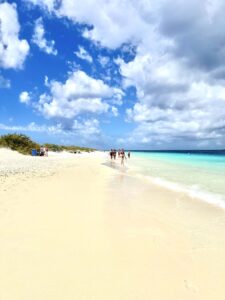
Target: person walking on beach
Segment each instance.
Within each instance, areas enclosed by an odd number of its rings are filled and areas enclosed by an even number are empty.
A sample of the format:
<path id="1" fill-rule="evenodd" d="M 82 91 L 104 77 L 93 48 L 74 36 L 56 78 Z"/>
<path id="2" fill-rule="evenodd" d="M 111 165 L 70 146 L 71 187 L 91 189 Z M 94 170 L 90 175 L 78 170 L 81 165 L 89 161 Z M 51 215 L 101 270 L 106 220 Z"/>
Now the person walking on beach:
<path id="1" fill-rule="evenodd" d="M 116 152 L 117 154 L 116 149 L 114 149 L 113 153 L 114 161 L 116 158 Z"/>
<path id="2" fill-rule="evenodd" d="M 130 158 L 130 152 L 128 152 L 128 158 Z"/>
<path id="3" fill-rule="evenodd" d="M 48 157 L 48 147 L 45 147 L 45 156 Z"/>
<path id="4" fill-rule="evenodd" d="M 113 150 L 111 148 L 110 155 L 112 161 L 113 155 Z"/>
<path id="5" fill-rule="evenodd" d="M 45 150 L 44 146 L 41 146 L 40 149 L 40 156 L 44 156 L 45 154 Z"/>
<path id="6" fill-rule="evenodd" d="M 124 166 L 124 160 L 126 157 L 124 149 L 122 149 L 120 154 L 121 160 L 121 165 Z"/>

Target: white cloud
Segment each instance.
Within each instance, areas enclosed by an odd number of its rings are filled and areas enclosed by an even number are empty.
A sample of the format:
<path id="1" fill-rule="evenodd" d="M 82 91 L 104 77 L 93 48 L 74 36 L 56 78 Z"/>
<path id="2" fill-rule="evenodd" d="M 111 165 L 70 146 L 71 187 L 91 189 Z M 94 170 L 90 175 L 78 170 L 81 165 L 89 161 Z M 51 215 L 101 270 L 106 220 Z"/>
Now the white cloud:
<path id="1" fill-rule="evenodd" d="M 79 51 L 75 52 L 76 56 L 80 58 L 81 59 L 88 61 L 90 63 L 94 62 L 93 61 L 92 57 L 91 56 L 83 47 L 79 46 Z"/>
<path id="2" fill-rule="evenodd" d="M 103 68 L 109 63 L 110 59 L 109 57 L 100 55 L 98 57 L 99 64 L 100 63 Z"/>
<path id="3" fill-rule="evenodd" d="M 13 125 L 11 126 L 3 124 L 0 124 L 0 129 L 2 130 L 13 131 L 20 132 L 18 131 L 31 132 L 46 132 L 47 128 L 47 126 L 43 125 L 37 125 L 36 123 L 32 122 L 33 123 L 29 123 L 27 126 Z"/>
<path id="4" fill-rule="evenodd" d="M 225 2 L 221 0 L 212 1 L 208 0 L 199 1 L 193 0 L 138 0 L 111 1 L 103 0 L 62 0 L 58 7 L 52 5 L 51 12 L 60 18 L 66 17 L 76 23 L 87 24 L 91 26 L 84 33 L 85 37 L 103 46 L 113 49 L 120 47 L 125 48 L 124 44 L 132 44 L 134 60 L 126 62 L 119 58 L 115 61 L 120 67 L 124 87 L 134 86 L 137 93 L 137 101 L 127 109 L 127 121 L 135 122 L 137 127 L 127 140 L 131 143 L 143 142 L 148 144 L 171 143 L 176 147 L 176 143 L 184 144 L 192 141 L 194 146 L 197 140 L 203 145 L 207 139 L 218 145 L 219 139 L 224 145 L 225 126 L 224 122 L 225 112 L 224 86 L 225 82 L 225 21 L 224 16 Z M 43 0 L 38 4 L 42 6 L 48 1 Z M 103 65 L 105 61 L 99 60 Z"/>
<path id="5" fill-rule="evenodd" d="M 46 10 L 46 8 L 60 17 L 66 17 L 75 22 L 93 25 L 93 29 L 84 31 L 84 36 L 85 36 L 97 42 L 99 42 L 104 46 L 115 48 L 126 42 L 138 41 L 143 32 L 147 29 L 145 21 L 139 11 L 138 5 L 134 5 L 135 2 L 127 0 L 123 1 L 116 0 L 112 1 L 98 0 L 87 0 L 83 1 L 75 0 L 64 0 L 60 2 L 60 5 L 56 5 L 57 1 L 41 0 L 42 1 L 34 0 L 25 0 L 39 6 Z M 140 1 L 144 3 L 144 0 Z"/>
<path id="6" fill-rule="evenodd" d="M 48 12 L 52 12 L 54 9 L 57 3 L 57 0 L 24 0 L 24 2 L 31 3 L 34 5 L 39 5 L 44 8 L 45 11 L 47 9 Z"/>
<path id="7" fill-rule="evenodd" d="M 30 94 L 26 91 L 23 91 L 19 96 L 20 102 L 22 103 L 29 104 L 31 100 Z"/>
<path id="8" fill-rule="evenodd" d="M 100 134 L 99 121 L 96 119 L 88 119 L 81 122 L 80 122 L 76 120 L 75 119 L 72 126 L 72 130 L 80 135 L 84 137 L 95 135 L 95 136 Z"/>
<path id="9" fill-rule="evenodd" d="M 34 122 L 29 123 L 29 124 L 24 126 L 18 125 L 8 125 L 0 123 L 0 130 L 10 131 L 15 132 L 33 132 L 44 133 L 48 135 L 53 135 L 61 137 L 66 137 L 70 144 L 74 144 L 74 140 L 79 139 L 79 141 L 90 146 L 90 143 L 97 142 L 102 138 L 102 133 L 101 133 L 99 121 L 96 119 L 84 119 L 82 120 L 74 120 L 71 127 L 67 128 L 61 123 L 56 123 L 55 125 L 37 124 Z"/>
<path id="10" fill-rule="evenodd" d="M 65 83 L 60 82 L 56 81 L 50 81 L 48 85 L 50 92 L 49 94 L 42 94 L 39 99 L 38 108 L 43 115 L 48 118 L 58 118 L 71 119 L 78 115 L 85 113 L 98 114 L 107 113 L 110 107 L 110 102 L 113 102 L 114 99 L 120 98 L 123 93 L 120 89 L 111 87 L 107 85 L 101 80 L 95 79 L 90 77 L 82 71 L 76 71 L 69 75 L 69 76 Z"/>
<path id="11" fill-rule="evenodd" d="M 127 119 L 137 123 L 137 128 L 130 134 L 130 144 L 136 144 L 137 139 L 141 143 L 157 147 L 171 144 L 170 148 L 175 145 L 189 143 L 195 148 L 202 143 L 202 140 L 207 140 L 214 141 L 214 146 L 219 140 L 223 140 L 225 130 L 225 90 L 222 84 L 213 82 L 211 83 L 207 75 L 202 71 L 195 72 L 186 68 L 182 61 L 175 61 L 171 57 L 166 55 L 162 56 L 152 55 L 143 52 L 139 52 L 134 60 L 129 63 L 120 62 L 121 72 L 125 78 L 124 81 L 125 86 L 132 85 L 136 87 L 137 91 L 138 100 L 132 108 L 127 109 Z"/>
<path id="12" fill-rule="evenodd" d="M 57 55 L 57 51 L 55 48 L 55 41 L 53 40 L 48 41 L 45 37 L 45 31 L 42 18 L 40 18 L 35 21 L 34 33 L 32 39 L 33 43 L 37 45 L 42 51 L 48 54 Z"/>
<path id="13" fill-rule="evenodd" d="M 24 62 L 29 52 L 29 45 L 27 41 L 23 39 L 21 41 L 19 38 L 20 26 L 18 20 L 17 10 L 15 4 L 10 4 L 6 2 L 0 4 L 0 67 L 7 69 L 10 68 L 16 69 L 18 68 L 22 68 Z"/>
<path id="14" fill-rule="evenodd" d="M 114 116 L 117 117 L 119 115 L 117 107 L 113 106 L 111 109 Z"/>
<path id="15" fill-rule="evenodd" d="M 52 135 L 52 134 L 57 135 L 64 135 L 68 134 L 61 123 L 57 123 L 53 125 L 39 124 L 34 123 L 36 122 L 32 122 L 26 125 L 8 125 L 0 123 L 0 130 L 12 131 L 17 132 L 37 132 L 44 133 Z"/>
<path id="16" fill-rule="evenodd" d="M 17 131 L 26 132 L 42 132 L 54 134 L 67 134 L 68 132 L 63 126 L 60 122 L 55 125 L 37 124 L 34 122 L 32 122 L 27 125 L 23 126 L 19 125 L 8 125 L 0 123 L 0 128 L 1 130 L 14 131 L 19 132 Z M 99 133 L 99 129 L 98 128 L 99 124 L 97 120 L 93 119 L 95 120 L 85 120 L 81 122 L 74 120 L 73 126 L 71 127 L 69 132 L 73 134 L 81 134 L 85 133 L 86 134 Z"/>
<path id="17" fill-rule="evenodd" d="M 140 103 L 136 103 L 133 108 L 127 110 L 127 118 L 137 123 L 137 127 L 129 136 L 130 143 L 134 145 L 137 140 L 144 144 L 146 143 L 153 148 L 169 148 L 173 148 L 178 146 L 187 145 L 193 148 L 200 148 L 205 143 L 213 148 L 224 140 L 225 128 L 225 98 L 224 100 L 225 90 L 223 87 L 217 86 L 212 87 L 203 83 L 193 83 L 190 88 L 187 94 L 181 93 L 179 98 L 174 94 L 173 102 L 169 97 L 169 101 L 162 107 L 149 103 L 144 100 Z M 169 104 L 175 102 L 171 108 Z"/>

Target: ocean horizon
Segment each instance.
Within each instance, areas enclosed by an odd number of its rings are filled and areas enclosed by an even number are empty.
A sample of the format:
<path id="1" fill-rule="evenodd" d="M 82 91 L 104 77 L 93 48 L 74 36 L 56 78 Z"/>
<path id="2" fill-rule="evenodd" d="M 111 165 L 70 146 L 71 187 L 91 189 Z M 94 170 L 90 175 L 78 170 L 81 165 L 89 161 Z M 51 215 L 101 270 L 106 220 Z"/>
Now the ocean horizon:
<path id="1" fill-rule="evenodd" d="M 210 149 L 212 150 L 205 149 L 197 150 L 193 149 L 179 150 L 174 149 L 172 150 L 163 150 L 157 149 L 159 150 L 149 150 L 136 149 L 132 150 L 126 150 L 127 153 L 127 151 L 134 152 L 148 152 L 155 153 L 153 152 L 160 153 L 178 153 L 195 154 L 204 154 L 225 155 L 225 149 Z"/>

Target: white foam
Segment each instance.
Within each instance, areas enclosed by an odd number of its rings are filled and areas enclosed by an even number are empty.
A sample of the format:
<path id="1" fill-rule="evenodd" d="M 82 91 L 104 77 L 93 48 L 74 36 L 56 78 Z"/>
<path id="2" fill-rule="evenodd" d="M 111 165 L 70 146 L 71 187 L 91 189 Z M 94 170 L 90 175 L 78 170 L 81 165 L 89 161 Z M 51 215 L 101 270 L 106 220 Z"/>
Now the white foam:
<path id="1" fill-rule="evenodd" d="M 187 194 L 191 197 L 193 198 L 197 198 L 207 202 L 208 203 L 218 206 L 224 209 L 225 209 L 225 200 L 223 196 L 206 191 L 202 190 L 199 186 L 195 185 L 189 187 L 183 186 L 180 184 L 175 183 L 159 178 L 151 178 L 151 181 L 156 184 L 178 192 L 183 192 Z"/>
<path id="2" fill-rule="evenodd" d="M 135 175 L 140 178 L 146 178 L 152 182 L 152 183 L 163 187 L 176 192 L 184 193 L 191 197 L 192 198 L 198 199 L 206 202 L 212 205 L 225 209 L 225 198 L 221 195 L 202 190 L 198 185 L 188 186 L 188 187 L 181 184 L 176 183 L 157 177 L 153 177 L 140 174 L 136 173 Z"/>

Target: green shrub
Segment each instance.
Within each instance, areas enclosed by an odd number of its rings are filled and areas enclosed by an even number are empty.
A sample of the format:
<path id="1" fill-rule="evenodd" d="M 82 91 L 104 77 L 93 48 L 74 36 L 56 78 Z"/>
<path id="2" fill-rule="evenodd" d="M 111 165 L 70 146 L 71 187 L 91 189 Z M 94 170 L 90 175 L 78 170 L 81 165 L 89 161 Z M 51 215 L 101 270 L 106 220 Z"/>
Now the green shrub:
<path id="1" fill-rule="evenodd" d="M 5 147 L 19 152 L 23 154 L 31 154 L 31 150 L 34 149 L 39 150 L 41 146 L 37 143 L 31 140 L 28 136 L 21 134 L 8 134 L 6 135 L 0 136 L 0 147 Z M 49 151 L 60 152 L 64 150 L 72 152 L 83 151 L 87 152 L 91 152 L 95 150 L 96 149 L 83 147 L 75 146 L 67 146 L 52 144 L 46 143 L 44 146 L 48 148 Z"/>
<path id="2" fill-rule="evenodd" d="M 40 145 L 33 141 L 27 136 L 22 134 L 8 134 L 0 137 L 0 146 L 2 147 L 6 147 L 19 152 L 23 154 L 31 154 L 31 150 L 34 149 L 39 149 L 40 147 Z"/>
<path id="3" fill-rule="evenodd" d="M 58 152 L 60 152 L 64 150 L 63 148 L 64 147 L 59 145 L 46 143 L 44 146 L 48 148 L 49 151 Z"/>
<path id="4" fill-rule="evenodd" d="M 43 145 L 48 148 L 49 151 L 60 152 L 64 150 L 66 151 L 75 152 L 80 151 L 91 152 L 95 150 L 96 149 L 91 148 L 75 146 L 67 146 L 52 144 L 50 144 L 46 143 L 48 144 Z"/>

